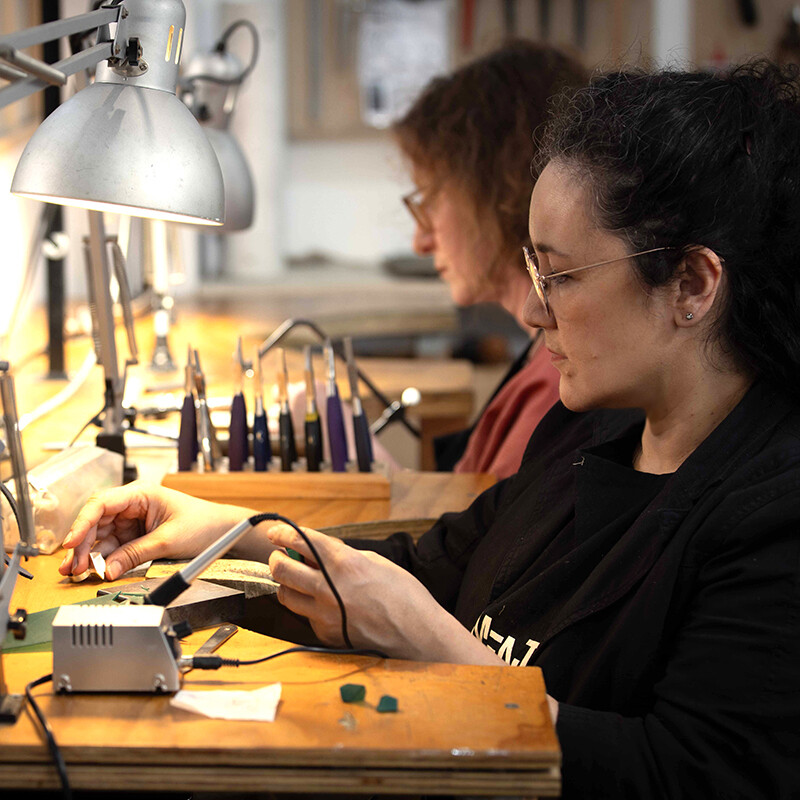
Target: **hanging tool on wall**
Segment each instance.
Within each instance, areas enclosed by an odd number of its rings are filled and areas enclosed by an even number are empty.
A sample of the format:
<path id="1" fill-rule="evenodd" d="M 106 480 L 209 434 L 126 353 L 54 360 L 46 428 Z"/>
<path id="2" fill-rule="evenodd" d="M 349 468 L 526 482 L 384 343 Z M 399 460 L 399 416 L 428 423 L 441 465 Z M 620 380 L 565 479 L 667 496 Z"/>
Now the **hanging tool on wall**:
<path id="1" fill-rule="evenodd" d="M 475 6 L 476 0 L 461 0 L 461 45 L 462 49 L 466 54 L 472 50 L 474 40 L 475 12 Z"/>
<path id="2" fill-rule="evenodd" d="M 540 37 L 544 42 L 550 39 L 551 20 L 551 5 L 550 0 L 539 0 L 539 33 Z"/>
<path id="3" fill-rule="evenodd" d="M 756 0 L 737 0 L 737 2 L 739 9 L 740 18 L 743 24 L 748 27 L 753 27 L 757 25 L 758 21 L 758 12 L 756 4 Z"/>
<path id="4" fill-rule="evenodd" d="M 264 405 L 263 392 L 263 376 L 260 356 L 257 349 L 255 361 L 255 373 L 254 377 L 255 385 L 254 417 L 253 426 L 253 447 L 254 471 L 267 471 L 271 458 L 271 447 L 266 413 Z"/>
<path id="5" fill-rule="evenodd" d="M 504 0 L 503 5 L 504 27 L 506 37 L 513 37 L 517 31 L 517 0 Z"/>
<path id="6" fill-rule="evenodd" d="M 329 339 L 327 339 L 324 347 L 327 364 L 328 375 L 327 386 L 327 421 L 332 470 L 338 472 L 346 471 L 347 457 L 347 446 L 341 402 L 336 381 L 335 364 L 335 357 L 333 347 Z"/>
<path id="7" fill-rule="evenodd" d="M 197 412 L 194 394 L 194 388 L 195 382 L 193 364 L 193 356 L 191 346 L 188 347 L 187 362 L 185 368 L 185 395 L 181 410 L 178 443 L 178 471 L 190 471 L 196 462 L 199 451 L 197 419 Z"/>
<path id="8" fill-rule="evenodd" d="M 368 420 L 364 413 L 359 391 L 357 374 L 351 337 L 344 337 L 344 344 L 351 396 L 354 438 L 358 468 L 360 472 L 371 472 L 372 452 Z"/>
<path id="9" fill-rule="evenodd" d="M 305 430 L 305 446 L 307 469 L 309 471 L 316 472 L 320 470 L 320 466 L 323 459 L 323 445 L 321 424 L 316 402 L 316 393 L 310 345 L 304 348 L 305 364 L 305 372 L 304 370 L 306 399 Z"/>
<path id="10" fill-rule="evenodd" d="M 573 27 L 574 43 L 576 47 L 583 50 L 586 46 L 586 17 L 587 11 L 586 4 L 586 0 L 573 0 Z"/>
<path id="11" fill-rule="evenodd" d="M 243 387 L 246 374 L 252 367 L 251 363 L 244 360 L 242 350 L 242 340 L 239 336 L 235 355 L 237 366 L 237 389 L 233 397 L 231 405 L 229 429 L 228 454 L 229 471 L 241 471 L 249 456 L 249 451 L 247 413 Z"/>

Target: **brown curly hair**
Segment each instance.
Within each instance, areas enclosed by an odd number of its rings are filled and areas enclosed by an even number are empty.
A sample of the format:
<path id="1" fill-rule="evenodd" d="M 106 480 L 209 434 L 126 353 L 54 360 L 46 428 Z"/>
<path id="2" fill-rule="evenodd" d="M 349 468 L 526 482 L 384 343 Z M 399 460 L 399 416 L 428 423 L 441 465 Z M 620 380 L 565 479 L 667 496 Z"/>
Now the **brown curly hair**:
<path id="1" fill-rule="evenodd" d="M 432 177 L 435 182 L 454 181 L 483 223 L 490 221 L 499 251 L 511 253 L 527 241 L 529 199 L 533 186 L 530 165 L 535 153 L 533 132 L 548 119 L 551 98 L 563 90 L 584 87 L 588 81 L 588 72 L 575 58 L 551 46 L 522 39 L 511 39 L 498 49 L 459 68 L 451 74 L 433 79 L 404 116 L 393 125 L 393 133 L 401 151 L 413 165 Z"/>

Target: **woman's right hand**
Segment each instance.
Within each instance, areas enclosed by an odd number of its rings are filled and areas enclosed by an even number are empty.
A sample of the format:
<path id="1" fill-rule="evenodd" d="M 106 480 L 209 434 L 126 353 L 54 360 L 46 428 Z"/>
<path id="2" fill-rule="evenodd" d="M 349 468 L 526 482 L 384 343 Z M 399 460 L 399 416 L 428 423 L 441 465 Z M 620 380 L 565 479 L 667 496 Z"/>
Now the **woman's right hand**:
<path id="1" fill-rule="evenodd" d="M 89 568 L 89 551 L 98 550 L 106 559 L 106 579 L 114 580 L 130 569 L 154 558 L 190 558 L 198 554 L 227 530 L 254 512 L 235 506 L 223 505 L 199 499 L 161 486 L 136 482 L 105 491 L 90 498 L 78 514 L 62 545 L 68 551 L 58 570 L 63 575 L 78 574 Z"/>

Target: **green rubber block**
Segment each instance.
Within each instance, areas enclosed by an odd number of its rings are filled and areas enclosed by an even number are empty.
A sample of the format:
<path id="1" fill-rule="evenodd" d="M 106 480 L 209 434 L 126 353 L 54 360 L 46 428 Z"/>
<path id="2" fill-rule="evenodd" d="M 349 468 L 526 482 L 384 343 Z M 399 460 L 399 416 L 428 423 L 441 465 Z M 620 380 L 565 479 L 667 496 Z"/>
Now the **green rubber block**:
<path id="1" fill-rule="evenodd" d="M 398 712 L 398 702 L 395 697 L 388 695 L 383 695 L 380 699 L 376 709 L 380 713 Z"/>
<path id="2" fill-rule="evenodd" d="M 345 684 L 340 687 L 340 693 L 342 701 L 346 703 L 351 703 L 365 700 L 366 692 L 365 686 L 358 684 Z"/>
<path id="3" fill-rule="evenodd" d="M 287 553 L 292 559 L 302 562 L 300 563 L 305 563 L 305 558 L 301 554 L 294 550 L 290 548 L 286 548 Z"/>

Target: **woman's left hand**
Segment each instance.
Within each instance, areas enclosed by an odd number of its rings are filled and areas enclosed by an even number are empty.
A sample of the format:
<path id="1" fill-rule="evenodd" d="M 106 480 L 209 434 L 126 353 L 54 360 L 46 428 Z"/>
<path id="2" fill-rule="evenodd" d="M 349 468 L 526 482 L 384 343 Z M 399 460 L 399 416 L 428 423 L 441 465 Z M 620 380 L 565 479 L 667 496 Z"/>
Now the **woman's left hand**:
<path id="1" fill-rule="evenodd" d="M 339 540 L 313 530 L 304 529 L 342 599 L 346 612 L 348 634 L 353 647 L 377 649 L 393 657 L 417 660 L 483 664 L 503 663 L 495 654 L 479 642 L 453 617 L 441 607 L 422 584 L 408 572 L 376 553 L 354 549 Z M 267 534 L 272 543 L 280 548 L 289 548 L 304 556 L 305 563 L 295 560 L 282 550 L 275 550 L 268 559 L 272 575 L 280 585 L 277 594 L 278 600 L 289 609 L 308 618 L 315 633 L 326 645 L 344 646 L 341 610 L 309 547 L 300 535 L 289 526 L 274 526 Z"/>

